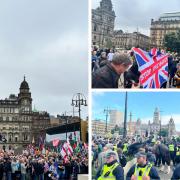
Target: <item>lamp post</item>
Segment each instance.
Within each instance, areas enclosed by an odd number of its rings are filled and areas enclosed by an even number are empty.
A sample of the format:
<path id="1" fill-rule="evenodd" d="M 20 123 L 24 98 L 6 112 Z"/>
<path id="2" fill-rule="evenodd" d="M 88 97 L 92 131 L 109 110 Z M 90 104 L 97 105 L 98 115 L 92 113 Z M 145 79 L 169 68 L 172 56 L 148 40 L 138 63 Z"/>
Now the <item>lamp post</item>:
<path id="1" fill-rule="evenodd" d="M 128 95 L 126 91 L 125 98 L 125 106 L 124 119 L 124 127 L 123 138 L 126 138 L 127 132 L 127 99 Z"/>
<path id="2" fill-rule="evenodd" d="M 81 135 L 81 106 L 87 106 L 87 101 L 85 96 L 81 93 L 78 93 L 74 95 L 73 94 L 72 103 L 71 105 L 74 107 L 77 107 L 78 109 L 79 118 L 80 124 L 80 138 L 82 138 Z"/>

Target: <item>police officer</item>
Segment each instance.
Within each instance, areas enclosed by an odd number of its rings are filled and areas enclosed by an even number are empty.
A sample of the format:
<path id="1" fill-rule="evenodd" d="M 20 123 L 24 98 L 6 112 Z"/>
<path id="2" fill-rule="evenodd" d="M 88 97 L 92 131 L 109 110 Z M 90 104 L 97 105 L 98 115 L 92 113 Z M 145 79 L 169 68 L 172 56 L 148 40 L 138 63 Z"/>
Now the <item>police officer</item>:
<path id="1" fill-rule="evenodd" d="M 175 147 L 173 143 L 171 142 L 168 147 L 169 147 L 170 157 L 173 162 L 173 165 L 175 165 Z"/>
<path id="2" fill-rule="evenodd" d="M 106 162 L 103 166 L 101 170 L 99 171 L 98 172 L 96 176 L 96 180 L 124 180 L 124 171 L 123 169 L 119 164 L 116 157 L 117 157 L 115 152 L 111 151 L 109 151 L 108 153 L 107 151 L 106 158 Z"/>
<path id="3" fill-rule="evenodd" d="M 126 141 L 123 146 L 123 153 L 126 154 L 127 154 L 128 150 L 128 143 Z"/>
<path id="4" fill-rule="evenodd" d="M 176 166 L 179 162 L 180 164 L 180 145 L 179 143 L 176 147 L 176 153 L 175 160 Z"/>
<path id="5" fill-rule="evenodd" d="M 142 152 L 138 152 L 136 155 L 137 159 L 137 163 L 132 166 L 129 170 L 126 177 L 126 180 L 142 180 L 157 179 L 159 180 L 160 178 L 157 171 L 153 165 L 147 162 L 147 158 L 146 153 Z"/>

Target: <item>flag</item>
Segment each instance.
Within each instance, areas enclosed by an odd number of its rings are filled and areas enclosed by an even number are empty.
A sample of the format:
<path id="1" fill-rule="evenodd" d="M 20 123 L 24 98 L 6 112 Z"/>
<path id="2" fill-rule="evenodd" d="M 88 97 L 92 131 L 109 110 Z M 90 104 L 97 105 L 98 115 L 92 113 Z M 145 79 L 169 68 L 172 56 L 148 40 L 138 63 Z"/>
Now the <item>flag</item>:
<path id="1" fill-rule="evenodd" d="M 66 156 L 72 156 L 73 154 L 73 150 L 69 142 L 70 141 L 68 141 L 64 143 L 61 150 L 60 154 L 61 154 L 63 158 L 66 158 Z"/>
<path id="2" fill-rule="evenodd" d="M 88 149 L 88 145 L 84 142 L 84 148 L 87 149 Z"/>
<path id="3" fill-rule="evenodd" d="M 154 48 L 149 52 L 144 51 L 139 48 L 132 48 L 133 51 L 138 65 L 138 68 L 141 74 L 140 77 L 140 83 L 143 87 L 144 88 L 159 88 L 161 87 L 163 83 L 167 82 L 168 78 L 168 55 L 163 54 L 155 48 Z"/>
<path id="4" fill-rule="evenodd" d="M 69 139 L 67 142 L 67 151 L 68 155 L 72 155 L 71 156 L 73 155 L 73 150 L 70 144 Z"/>
<path id="5" fill-rule="evenodd" d="M 53 142 L 53 146 L 56 147 L 59 145 L 60 140 L 58 139 L 54 139 Z"/>
<path id="6" fill-rule="evenodd" d="M 60 152 L 61 156 L 65 159 L 65 158 L 67 155 L 66 146 L 64 146 L 65 144 L 62 146 L 62 148 Z"/>

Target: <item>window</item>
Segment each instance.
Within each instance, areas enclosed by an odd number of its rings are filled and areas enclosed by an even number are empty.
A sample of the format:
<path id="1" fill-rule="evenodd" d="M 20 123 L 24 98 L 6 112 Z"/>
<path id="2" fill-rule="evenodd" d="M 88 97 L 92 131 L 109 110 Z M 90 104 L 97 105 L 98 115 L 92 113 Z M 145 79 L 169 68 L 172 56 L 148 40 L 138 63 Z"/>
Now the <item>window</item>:
<path id="1" fill-rule="evenodd" d="M 18 137 L 15 137 L 15 142 L 19 141 L 18 140 Z"/>
<path id="2" fill-rule="evenodd" d="M 24 134 L 24 141 L 27 141 L 28 139 L 28 135 L 26 134 Z"/>

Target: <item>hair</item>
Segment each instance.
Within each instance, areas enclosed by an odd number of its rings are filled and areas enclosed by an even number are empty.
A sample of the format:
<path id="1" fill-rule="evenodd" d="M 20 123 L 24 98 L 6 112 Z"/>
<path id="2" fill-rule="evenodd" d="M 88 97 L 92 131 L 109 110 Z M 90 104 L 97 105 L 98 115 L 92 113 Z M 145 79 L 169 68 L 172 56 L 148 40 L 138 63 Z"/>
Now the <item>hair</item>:
<path id="1" fill-rule="evenodd" d="M 117 65 L 124 64 L 126 66 L 133 64 L 132 63 L 128 54 L 123 53 L 119 53 L 118 52 L 114 53 L 112 61 L 113 64 Z"/>

